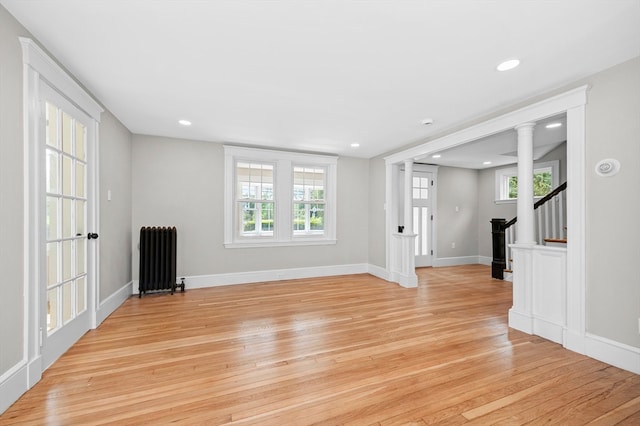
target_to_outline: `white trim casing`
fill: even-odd
[[[40,351],[40,291],[39,286],[40,242],[39,238],[43,225],[40,220],[41,202],[38,197],[41,189],[34,170],[41,162],[37,143],[40,139],[38,118],[40,114],[40,97],[39,88],[42,81],[53,87],[94,120],[96,137],[102,108],[94,99],[30,38],[19,37],[23,59],[23,89],[24,187],[24,208],[23,295],[23,359],[0,377],[1,412],[14,402],[17,398],[40,380],[44,368]],[[93,309],[91,316],[95,315],[95,304],[89,301]],[[94,183],[97,188],[97,175]]]
[[[576,352],[584,354],[586,349],[584,339],[586,332],[586,190],[585,182],[586,158],[586,92],[584,101],[580,104],[567,109],[567,225],[567,280],[567,326],[565,342],[565,347]]]
[[[324,245],[336,243],[337,216],[337,156],[301,153],[224,145],[225,164],[224,179],[224,248],[241,248],[309,245]],[[274,184],[276,224],[273,237],[240,238],[236,235],[235,198],[235,165],[238,160],[252,162],[266,162],[275,164]],[[326,168],[325,208],[324,215],[325,225],[324,234],[316,236],[302,236],[294,235],[292,226],[293,204],[293,167],[298,165],[319,166]]]
[[[504,176],[517,176],[517,167],[510,167],[506,168],[500,168],[495,170],[495,204],[510,203],[517,203],[517,198],[503,198],[503,192],[506,188],[503,187],[504,183]],[[537,170],[545,168],[552,168],[552,190],[559,186],[559,160],[551,160],[553,161],[541,162],[534,162],[533,167],[534,175]],[[534,196],[534,199],[540,199],[544,197],[541,196]]]
[[[22,46],[23,58],[23,62],[34,70],[37,74],[62,93],[79,108],[99,123],[101,114],[104,110],[79,84],[31,39],[23,37],[18,37]]]

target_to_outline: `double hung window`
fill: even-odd
[[[333,156],[296,153],[230,146],[225,146],[225,247],[250,247],[292,245],[333,244],[336,239],[336,195],[337,157]]]
[[[274,164],[238,161],[235,168],[236,184],[236,211],[239,216],[237,222],[239,236],[273,236],[275,203],[274,198]]]
[[[293,229],[294,235],[322,235],[324,232],[324,215],[326,200],[325,201],[326,172],[325,168],[313,167],[293,166]]]
[[[534,164],[533,185],[534,198],[539,198],[543,197],[549,193],[559,185],[559,160],[542,163]],[[503,169],[498,169],[495,176],[496,182],[496,203],[516,202],[518,195],[518,186],[517,167]]]

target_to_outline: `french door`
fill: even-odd
[[[92,260],[95,255],[95,243],[89,239],[97,238],[97,234],[92,234],[94,206],[93,202],[92,179],[93,163],[91,159],[95,136],[91,118],[46,84],[42,83],[40,87],[40,159],[40,181],[43,186],[41,193],[44,218],[40,228],[40,248],[41,328],[43,367],[47,367],[68,349],[92,326],[94,305],[95,264]]]
[[[417,234],[415,242],[415,267],[421,267],[432,266],[433,252],[432,244],[433,226],[433,210],[432,212],[433,186],[434,181],[432,172],[414,171],[412,182],[413,201],[412,205],[413,209],[413,224],[414,232]]]

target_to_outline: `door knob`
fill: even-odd
[[[88,237],[89,240],[94,239],[98,239],[99,235],[96,233],[88,233],[87,237]]]

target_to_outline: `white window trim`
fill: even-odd
[[[224,248],[241,248],[310,245],[327,245],[336,243],[337,162],[338,156],[299,153],[224,145],[225,161],[224,204]],[[272,237],[239,237],[236,232],[235,172],[235,165],[237,161],[269,162],[275,164],[274,187],[275,214],[274,233]],[[294,235],[292,226],[293,220],[293,166],[318,166],[323,167],[327,170],[325,196],[325,231],[323,235]]]
[[[516,203],[518,199],[503,199],[502,196],[504,177],[517,175],[518,167],[511,167],[509,168],[495,169],[495,204],[505,204]],[[534,175],[537,170],[548,168],[552,168],[552,190],[559,186],[559,160],[554,160],[545,162],[534,163]],[[540,199],[543,197],[537,196],[533,199]]]

